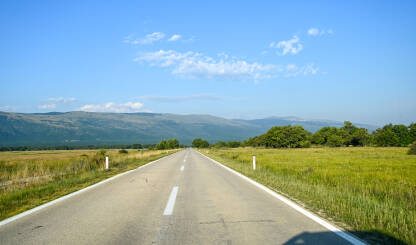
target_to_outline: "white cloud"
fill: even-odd
[[[48,102],[49,101],[57,103],[69,103],[74,102],[77,100],[74,98],[66,98],[61,97],[57,98],[48,98]]]
[[[178,96],[144,96],[138,97],[142,100],[152,101],[166,103],[178,102],[195,101],[203,101],[201,100],[208,101],[221,101],[225,99],[222,97],[210,94],[194,94],[196,95]]]
[[[17,106],[13,106],[8,105],[0,107],[0,111],[9,112],[14,112],[18,110],[18,107]]]
[[[54,109],[56,108],[56,104],[46,104],[38,106],[39,109],[47,110],[48,109]]]
[[[264,79],[268,79],[281,76],[295,76],[303,74],[316,74],[311,72],[300,72],[304,67],[286,67],[281,65],[269,64],[262,64],[255,62],[251,63],[247,61],[235,58],[228,58],[228,55],[222,54],[221,58],[217,59],[194,52],[190,51],[182,53],[172,50],[158,50],[160,51],[144,53],[133,60],[134,61],[147,63],[153,66],[171,68],[172,74],[178,75],[190,78],[217,78],[236,79],[243,80],[252,79],[256,81]]]
[[[171,36],[168,40],[169,41],[176,41],[180,39],[181,37],[181,35],[177,34],[175,34]]]
[[[286,69],[287,73],[283,76],[288,77],[295,77],[301,75],[305,76],[308,75],[316,75],[319,70],[319,68],[314,66],[314,64],[308,64],[306,65],[301,67],[297,67],[297,66],[293,64],[290,64],[286,66]]]
[[[148,44],[152,44],[152,43],[160,40],[164,38],[165,36],[165,34],[161,32],[153,32],[153,33],[145,35],[145,37],[141,38],[134,39],[132,34],[128,36],[124,39],[124,43],[127,43],[135,45],[140,44],[144,45]]]
[[[95,112],[112,112],[121,113],[138,112],[143,111],[142,109],[144,105],[142,103],[138,102],[128,102],[123,104],[119,104],[111,102],[107,102],[109,103],[101,104],[91,104],[85,105],[78,110],[84,111]]]
[[[311,28],[307,31],[308,35],[315,36],[319,36],[327,34],[332,34],[334,33],[332,29],[324,30],[320,30],[316,28]]]
[[[282,51],[277,53],[279,54],[277,55],[285,55],[289,53],[292,54],[298,54],[303,48],[302,44],[299,43],[300,39],[295,35],[292,39],[285,41],[281,41],[277,43],[273,42],[269,44],[270,48],[275,48],[282,49]]]
[[[319,30],[316,28],[311,28],[308,30],[308,34],[314,36],[318,35],[319,34]]]

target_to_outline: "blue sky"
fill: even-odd
[[[416,1],[251,1],[116,1],[1,1],[0,6],[0,84],[0,111],[38,112],[82,110],[89,111],[177,113],[182,114],[208,114],[230,118],[260,118],[272,116],[295,116],[311,119],[349,120],[357,122],[381,125],[391,122],[407,124],[416,120],[416,47]]]

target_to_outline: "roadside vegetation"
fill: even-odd
[[[155,144],[147,144],[143,145],[138,143],[134,144],[112,145],[57,145],[35,146],[37,145],[19,146],[1,146],[0,148],[0,152],[3,151],[27,151],[56,150],[88,150],[97,149],[95,150],[104,149],[143,149],[154,148]]]
[[[332,220],[365,240],[375,244],[404,244],[400,241],[416,245],[416,124],[412,122],[409,126],[389,124],[370,133],[364,128],[359,128],[346,120],[343,127],[324,127],[314,133],[308,132],[301,126],[274,126],[264,134],[241,141],[217,142],[211,145],[203,139],[195,139],[192,146],[211,157],[304,205],[320,215]],[[252,155],[256,155],[258,169],[252,170]]]
[[[125,149],[119,150],[83,150],[61,151],[44,151],[0,152],[0,220],[7,218],[44,203],[80,189],[122,172],[135,168],[157,159],[178,151],[178,149],[162,150],[129,150]],[[104,169],[105,155],[109,155],[110,163],[109,171]]]
[[[162,140],[154,147],[159,150],[170,149],[175,149],[180,147],[179,141],[176,139],[170,139],[166,140]]]
[[[326,147],[301,149],[271,149],[247,147],[246,148],[200,149],[201,152],[255,180],[287,196],[311,209],[316,213],[329,219],[373,244],[403,244],[398,241],[403,241],[409,244],[416,244],[416,156],[407,154],[407,148],[393,147],[350,147],[330,148]],[[252,155],[256,155],[257,170],[252,169]]]
[[[416,142],[416,124],[412,122],[409,126],[403,125],[395,125],[389,124],[370,133],[364,128],[357,127],[347,120],[342,127],[324,127],[314,133],[309,132],[301,126],[276,126],[271,128],[264,134],[250,138],[241,142],[237,141],[220,142],[210,145],[208,141],[198,138],[192,142],[192,146],[196,148],[203,148],[212,147],[217,148],[228,147],[232,148],[252,146],[253,147],[280,148],[307,148],[313,146],[338,147],[347,146],[376,146],[380,147],[393,146],[408,147],[412,142]]]
[[[408,153],[410,155],[416,155],[416,141],[414,142],[413,143],[409,148]]]

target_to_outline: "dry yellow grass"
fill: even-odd
[[[113,149],[106,152],[110,159],[110,167],[109,171],[104,171],[104,153],[96,150],[44,151],[0,152],[0,220],[38,205],[45,202],[79,189],[121,172],[134,168],[161,157],[168,155],[179,150],[129,150],[127,154],[119,153],[119,150]]]
[[[391,244],[416,244],[416,156],[407,154],[407,148],[399,147],[345,147],[341,148],[274,149],[248,148],[200,150],[204,153],[246,175],[305,204],[316,212],[345,224],[354,232],[372,243]],[[252,171],[252,155],[256,155],[257,161],[257,171]]]

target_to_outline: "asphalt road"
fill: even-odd
[[[14,221],[0,227],[0,244],[228,244],[349,244],[347,241],[265,192],[221,167],[194,151],[189,149],[169,156],[153,164],[127,174],[75,196]]]

